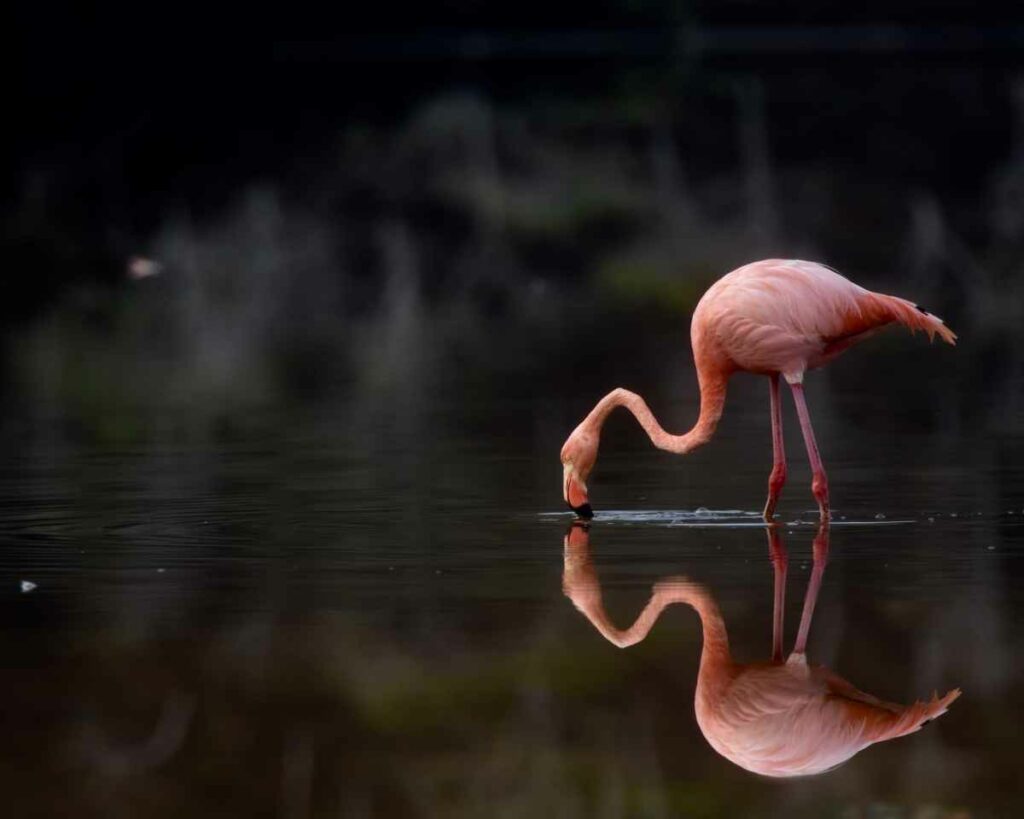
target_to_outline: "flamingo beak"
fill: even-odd
[[[593,512],[588,500],[588,496],[586,486],[570,463],[565,463],[563,469],[563,496],[570,509],[581,519],[589,519],[593,518]]]

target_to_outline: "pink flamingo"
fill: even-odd
[[[623,405],[634,415],[657,448],[681,455],[709,441],[722,415],[728,378],[738,370],[769,376],[774,461],[764,513],[766,521],[772,518],[787,475],[779,392],[780,374],[791,387],[813,475],[812,490],[823,520],[829,517],[829,488],[804,396],[803,379],[806,370],[820,367],[882,326],[896,322],[954,345],[956,337],[939,318],[902,298],[871,292],[855,284],[825,265],[802,260],[772,260],[754,262],[728,273],[709,288],[694,310],[691,326],[692,348],[701,395],[699,419],[689,432],[677,436],[664,431],[641,396],[619,387],[603,397],[569,436],[561,449],[564,500],[579,517],[592,517],[586,481],[596,461],[602,424],[612,410]]]
[[[782,639],[787,556],[776,526],[768,529],[769,547],[775,575],[772,661],[738,664],[731,657],[725,624],[715,600],[705,588],[685,578],[668,577],[655,584],[651,599],[632,626],[621,631],[610,622],[602,603],[600,585],[590,559],[586,526],[575,524],[565,539],[563,590],[603,637],[622,649],[644,640],[666,606],[685,602],[697,611],[703,626],[703,645],[695,697],[695,712],[699,728],[715,751],[744,769],[774,778],[819,774],[838,766],[869,745],[916,732],[927,722],[942,715],[961,694],[959,689],[908,706],[885,702],[862,691],[827,668],[807,664],[806,643],[828,553],[828,524],[824,524],[814,542],[814,564],[793,652],[783,662]]]

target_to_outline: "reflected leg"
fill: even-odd
[[[778,500],[786,480],[787,471],[781,414],[781,403],[779,385],[779,375],[776,373],[769,376],[770,384],[770,407],[772,427],[773,457],[773,468],[770,475],[768,496],[763,513],[764,520],[770,521],[773,517]]]
[[[772,647],[772,662],[782,662],[783,657],[785,589],[787,576],[788,556],[777,528],[773,526],[768,528],[769,550],[774,572],[773,634]]]
[[[816,603],[820,590],[824,571],[827,564],[829,549],[829,524],[825,519],[821,524],[813,544],[813,566],[811,576],[806,593],[798,633],[793,651],[794,654],[806,654],[806,647],[811,623]]]
[[[830,513],[828,482],[816,442],[804,394],[803,385],[799,383],[790,383],[812,471],[812,492],[818,503],[821,519],[828,520]]]

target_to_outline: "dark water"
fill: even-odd
[[[829,773],[784,782],[739,769],[708,746],[694,719],[694,693],[701,643],[699,620],[686,606],[669,608],[646,640],[624,651],[604,640],[563,593],[563,548],[571,517],[560,508],[558,445],[579,416],[620,373],[614,367],[561,382],[512,374],[503,386],[481,384],[354,402],[347,396],[275,401],[213,421],[171,406],[138,409],[142,433],[119,437],[76,424],[57,403],[10,415],[0,476],[0,596],[5,750],[0,759],[5,816],[730,816],[947,817],[1016,815],[1024,801],[1019,775],[1024,605],[1024,475],[1019,438],[967,417],[932,389],[942,351],[904,341],[857,353],[864,361],[810,382],[807,394],[832,480],[835,520],[807,655],[882,700],[905,703],[959,687],[963,696],[923,731],[868,748]],[[684,461],[653,451],[626,415],[609,422],[591,489],[597,515],[589,531],[589,555],[610,619],[622,628],[633,621],[661,577],[682,574],[705,586],[722,610],[737,661],[766,660],[771,653],[773,570],[765,529],[757,521],[770,462],[766,385],[756,378],[739,378],[715,442]],[[786,405],[791,480],[783,496],[779,529],[789,557],[786,651],[792,644],[811,567],[816,514],[794,416]],[[695,416],[696,402],[682,348],[677,379],[637,375],[668,427]],[[870,367],[912,355],[918,364],[898,378]]]

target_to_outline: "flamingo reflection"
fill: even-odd
[[[664,609],[674,603],[685,603],[697,611],[703,627],[703,646],[695,697],[696,718],[703,735],[718,753],[746,770],[773,777],[793,777],[822,773],[836,767],[870,745],[916,732],[928,721],[942,715],[961,692],[957,689],[908,706],[883,701],[862,691],[827,668],[808,664],[806,657],[807,638],[828,555],[830,529],[823,523],[814,541],[814,562],[793,651],[783,660],[783,618],[787,555],[777,527],[767,527],[769,548],[775,576],[772,660],[743,664],[732,660],[725,623],[713,597],[704,586],[682,577],[667,577],[655,584],[650,601],[630,628],[618,629],[610,621],[603,606],[600,585],[590,557],[588,526],[576,523],[565,537],[563,587],[565,593],[603,636],[618,647],[626,648],[644,639]]]

